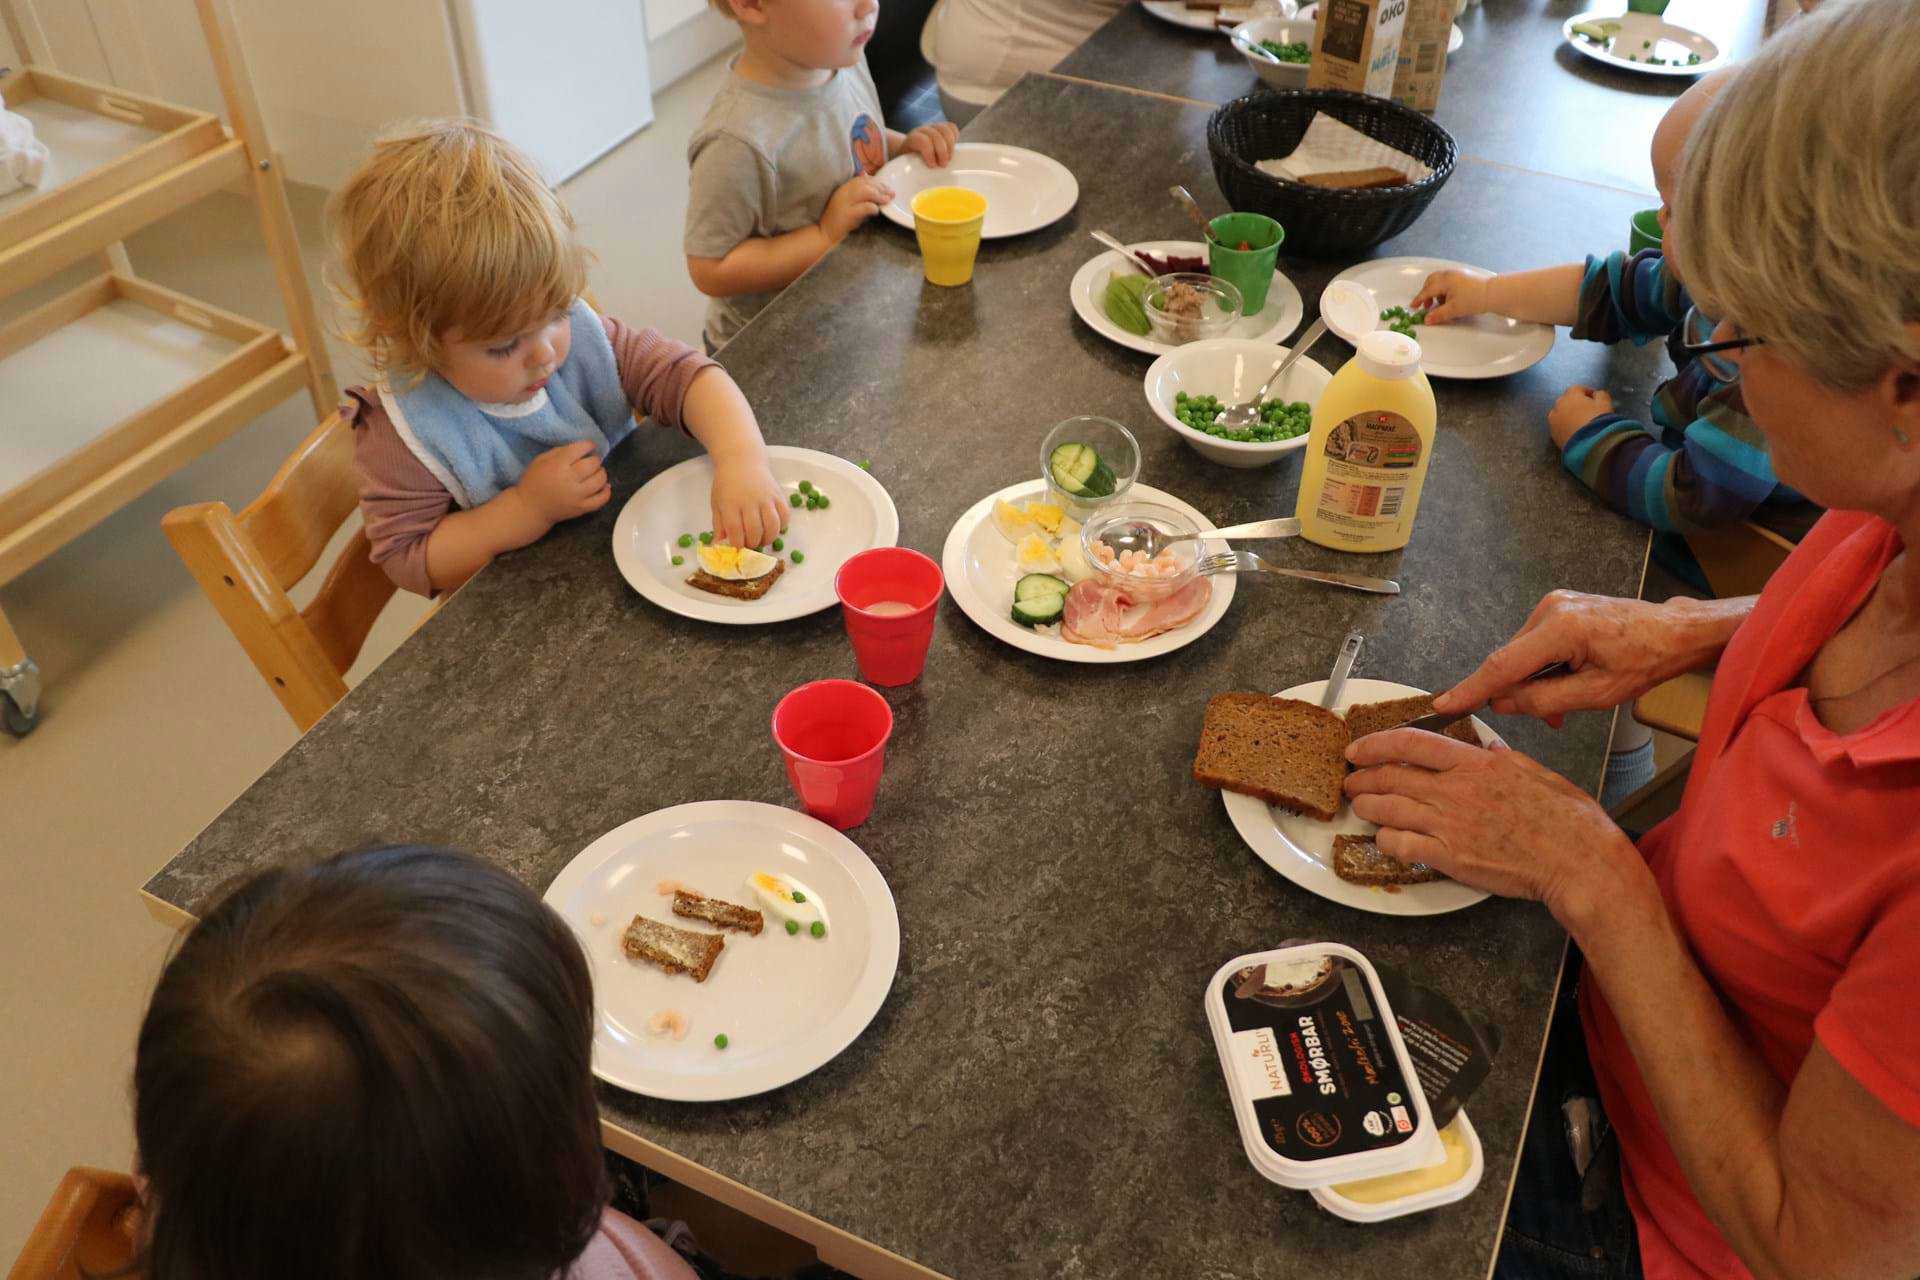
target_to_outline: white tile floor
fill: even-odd
[[[314,421],[304,396],[286,403],[0,591],[0,601],[45,677],[44,723],[24,741],[0,735],[0,974],[0,1153],[0,1261],[10,1264],[62,1170],[77,1162],[126,1169],[132,1150],[126,1086],[139,1014],[170,940],[138,904],[137,887],[295,740],[293,727],[166,543],[158,520],[172,506],[214,498],[238,506],[253,497]],[[684,148],[724,69],[717,61],[660,95],[655,123],[563,188],[587,242],[598,256],[592,286],[608,312],[697,344],[705,303],[686,280],[679,236],[685,211]],[[142,234],[128,245],[138,272],[266,323],[284,323],[249,203],[221,194]],[[388,609],[355,677],[404,639],[422,605],[407,597]],[[319,192],[299,190],[294,198],[309,271],[316,279],[324,259]],[[0,323],[82,277],[76,273],[0,304]],[[358,380],[364,369],[335,344],[342,384]]]

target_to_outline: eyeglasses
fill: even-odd
[[[1685,317],[1685,335],[1679,345],[1692,357],[1699,358],[1709,373],[1719,381],[1729,383],[1739,379],[1739,366],[1727,358],[1724,353],[1766,344],[1766,339],[1758,336],[1742,336],[1720,341],[1710,340],[1718,324],[1693,306]]]

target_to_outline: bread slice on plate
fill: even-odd
[[[1351,738],[1347,722],[1338,715],[1312,703],[1251,692],[1216,694],[1207,705],[1193,771],[1194,780],[1206,786],[1246,794],[1323,821],[1332,821],[1343,803],[1342,784],[1348,768],[1343,753]]]
[[[1372,836],[1343,834],[1335,837],[1333,847],[1334,871],[1339,878],[1351,883],[1367,886],[1407,885],[1432,882],[1446,879],[1445,875],[1422,864],[1408,864],[1382,852]]]
[[[722,935],[685,930],[637,915],[623,935],[622,946],[627,957],[653,964],[671,974],[688,973],[698,982],[704,982],[725,945]]]
[[[721,579],[710,574],[704,569],[700,569],[687,579],[687,583],[699,590],[734,599],[751,601],[761,599],[784,573],[786,561],[776,560],[774,568],[757,578],[743,580]]]
[[[699,920],[722,928],[731,929],[754,935],[761,934],[765,919],[760,911],[683,890],[675,891],[671,907],[673,914],[685,918]]]
[[[1433,712],[1432,695],[1417,695],[1397,699],[1351,706],[1344,713],[1353,740],[1392,728]],[[1471,745],[1482,745],[1471,719],[1462,719],[1443,730],[1444,735]]]

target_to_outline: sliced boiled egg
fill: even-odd
[[[1050,536],[1057,536],[1061,529],[1062,521],[1067,519],[1064,509],[1058,505],[1036,501],[1025,503],[1024,510],[1025,514],[1034,521],[1042,532]]]
[[[1076,584],[1092,576],[1092,570],[1088,563],[1078,536],[1069,538],[1063,537],[1060,542],[1057,551],[1061,574],[1071,583]]]
[[[755,872],[747,877],[746,886],[764,909],[783,921],[792,921],[804,927],[822,919],[819,905],[812,896],[789,877],[775,873]]]
[[[1010,542],[1018,544],[1026,537],[1036,532],[1038,525],[1035,519],[1025,511],[1002,500],[996,500],[993,508],[992,517],[995,528]]]
[[[1036,573],[1047,574],[1058,572],[1061,566],[1052,548],[1046,540],[1037,533],[1027,535],[1016,547],[1015,557],[1017,567],[1022,574]]]
[[[778,562],[774,557],[748,548],[739,548],[716,543],[698,547],[698,557],[702,568],[715,578],[738,581],[757,579],[772,571]]]

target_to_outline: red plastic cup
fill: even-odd
[[[884,749],[894,723],[890,707],[876,691],[855,681],[835,679],[811,682],[793,690],[779,701],[772,716],[772,734],[784,757],[790,783],[808,814],[842,830],[857,826],[870,815],[884,764]]]
[[[902,686],[919,678],[924,669],[944,580],[939,564],[921,552],[899,547],[883,547],[866,550],[848,559],[836,573],[835,588],[862,677],[875,685]]]

